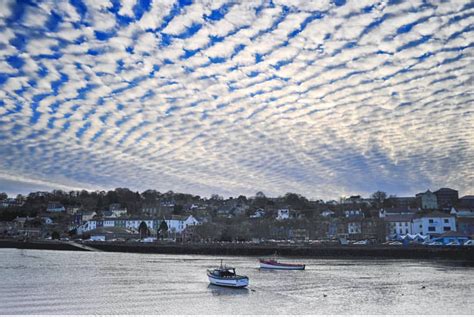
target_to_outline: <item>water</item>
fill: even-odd
[[[405,260],[294,259],[290,261],[307,263],[306,271],[260,271],[257,267],[257,259],[253,257],[218,257],[211,256],[107,253],[32,250],[0,249],[0,314],[474,314],[473,292],[474,268],[445,262]],[[228,264],[236,266],[237,273],[249,275],[250,281],[249,289],[228,289],[209,285],[205,272],[207,268],[218,265],[221,258]]]

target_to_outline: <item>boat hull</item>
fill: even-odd
[[[226,287],[239,288],[247,287],[249,282],[249,279],[245,277],[237,278],[221,278],[213,276],[209,274],[208,273],[208,278],[210,283],[214,285]]]
[[[305,269],[305,265],[304,264],[300,265],[296,264],[273,263],[264,262],[260,262],[260,268],[263,269],[285,270],[303,270]]]

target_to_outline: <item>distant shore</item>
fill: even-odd
[[[464,260],[474,263],[474,248],[446,247],[404,246],[351,246],[329,245],[293,245],[259,244],[221,243],[206,244],[202,243],[183,244],[177,243],[128,243],[106,242],[87,242],[82,245],[74,244],[64,241],[31,241],[25,242],[13,240],[0,240],[0,248],[34,249],[80,251],[88,251],[83,249],[84,246],[106,252],[119,252],[142,253],[222,255],[268,256],[276,252],[279,256],[302,257],[347,258],[378,258],[401,259],[439,259]]]

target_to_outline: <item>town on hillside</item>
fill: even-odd
[[[397,197],[378,190],[368,198],[357,196],[344,197],[336,201],[310,200],[298,194],[291,193],[275,198],[267,197],[262,191],[251,197],[241,196],[225,199],[217,194],[208,198],[187,194],[149,190],[140,193],[123,188],[108,191],[71,191],[33,192],[26,196],[18,195],[14,198],[0,192],[0,238],[12,238],[24,241],[36,240],[93,241],[160,243],[166,242],[191,243],[231,242],[236,243],[325,243],[367,245],[379,244],[398,245],[421,244],[430,246],[443,245],[471,246],[474,229],[474,195],[459,196],[458,191],[450,188],[441,188],[433,192],[428,190],[409,197]]]

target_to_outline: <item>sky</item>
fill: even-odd
[[[98,190],[125,187],[135,190],[155,189],[164,192],[170,190],[207,196],[216,193],[224,196],[253,195],[260,190],[270,197],[295,192],[310,198],[331,199],[354,194],[369,195],[379,189],[400,196],[446,187],[456,188],[461,195],[474,194],[474,53],[474,1],[323,1],[235,1],[115,0],[21,1],[1,0],[0,5],[0,190],[11,194],[54,189],[73,190],[77,189]]]

